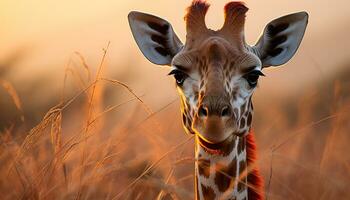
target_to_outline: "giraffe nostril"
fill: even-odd
[[[201,117],[207,117],[208,115],[208,109],[206,107],[202,106],[200,106],[198,111],[198,115]]]
[[[221,113],[221,117],[226,117],[231,115],[231,111],[229,106],[225,106],[222,110]]]

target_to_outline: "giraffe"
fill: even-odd
[[[215,31],[207,28],[205,18],[209,5],[205,0],[194,0],[188,8],[185,16],[186,30],[186,42],[183,44],[168,21],[152,15],[135,11],[130,12],[128,16],[130,27],[134,38],[141,51],[148,60],[156,65],[169,66],[171,75],[175,77],[176,87],[180,97],[183,126],[186,132],[195,136],[195,199],[219,199],[252,200],[264,198],[263,182],[256,165],[256,148],[252,128],[253,109],[252,95],[257,86],[259,77],[264,76],[262,70],[271,66],[281,66],[291,59],[297,50],[305,33],[309,15],[305,12],[294,13],[276,19],[267,24],[260,38],[256,44],[251,46],[246,43],[244,35],[244,29],[246,13],[248,9],[243,2],[228,2],[225,7],[225,20],[221,29]]]

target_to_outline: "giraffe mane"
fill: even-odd
[[[247,184],[253,187],[248,187],[248,195],[249,199],[259,200],[263,200],[264,198],[263,184],[263,180],[258,169],[255,165],[256,159],[257,161],[257,149],[256,145],[255,138],[253,131],[251,130],[249,134],[246,137],[246,142],[247,160],[247,164],[249,169],[249,166],[254,166],[252,170],[248,173],[247,180]]]

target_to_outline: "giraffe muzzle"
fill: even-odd
[[[200,107],[199,105],[198,111],[193,123],[193,128],[198,135],[204,140],[209,143],[219,143],[223,141],[229,137],[233,133],[236,126],[235,119],[231,106],[227,103],[221,99],[215,98],[207,98],[210,100],[204,99]]]

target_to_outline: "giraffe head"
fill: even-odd
[[[295,13],[274,20],[269,23],[257,43],[253,46],[249,46],[245,41],[244,35],[245,15],[248,9],[242,2],[229,2],[225,7],[225,21],[223,27],[216,31],[208,29],[205,23],[205,16],[209,6],[205,1],[195,0],[187,10],[185,18],[187,35],[185,45],[180,41],[169,22],[156,16],[138,12],[131,12],[128,17],[133,35],[140,49],[146,58],[154,64],[170,66],[171,70],[169,75],[173,75],[176,81],[176,86],[181,99],[183,122],[186,132],[196,134],[204,145],[220,144],[233,136],[243,136],[248,133],[252,120],[253,109],[251,99],[258,82],[259,77],[263,76],[262,69],[271,66],[278,66],[284,64],[294,55],[300,44],[306,28],[308,17],[306,12]]]

